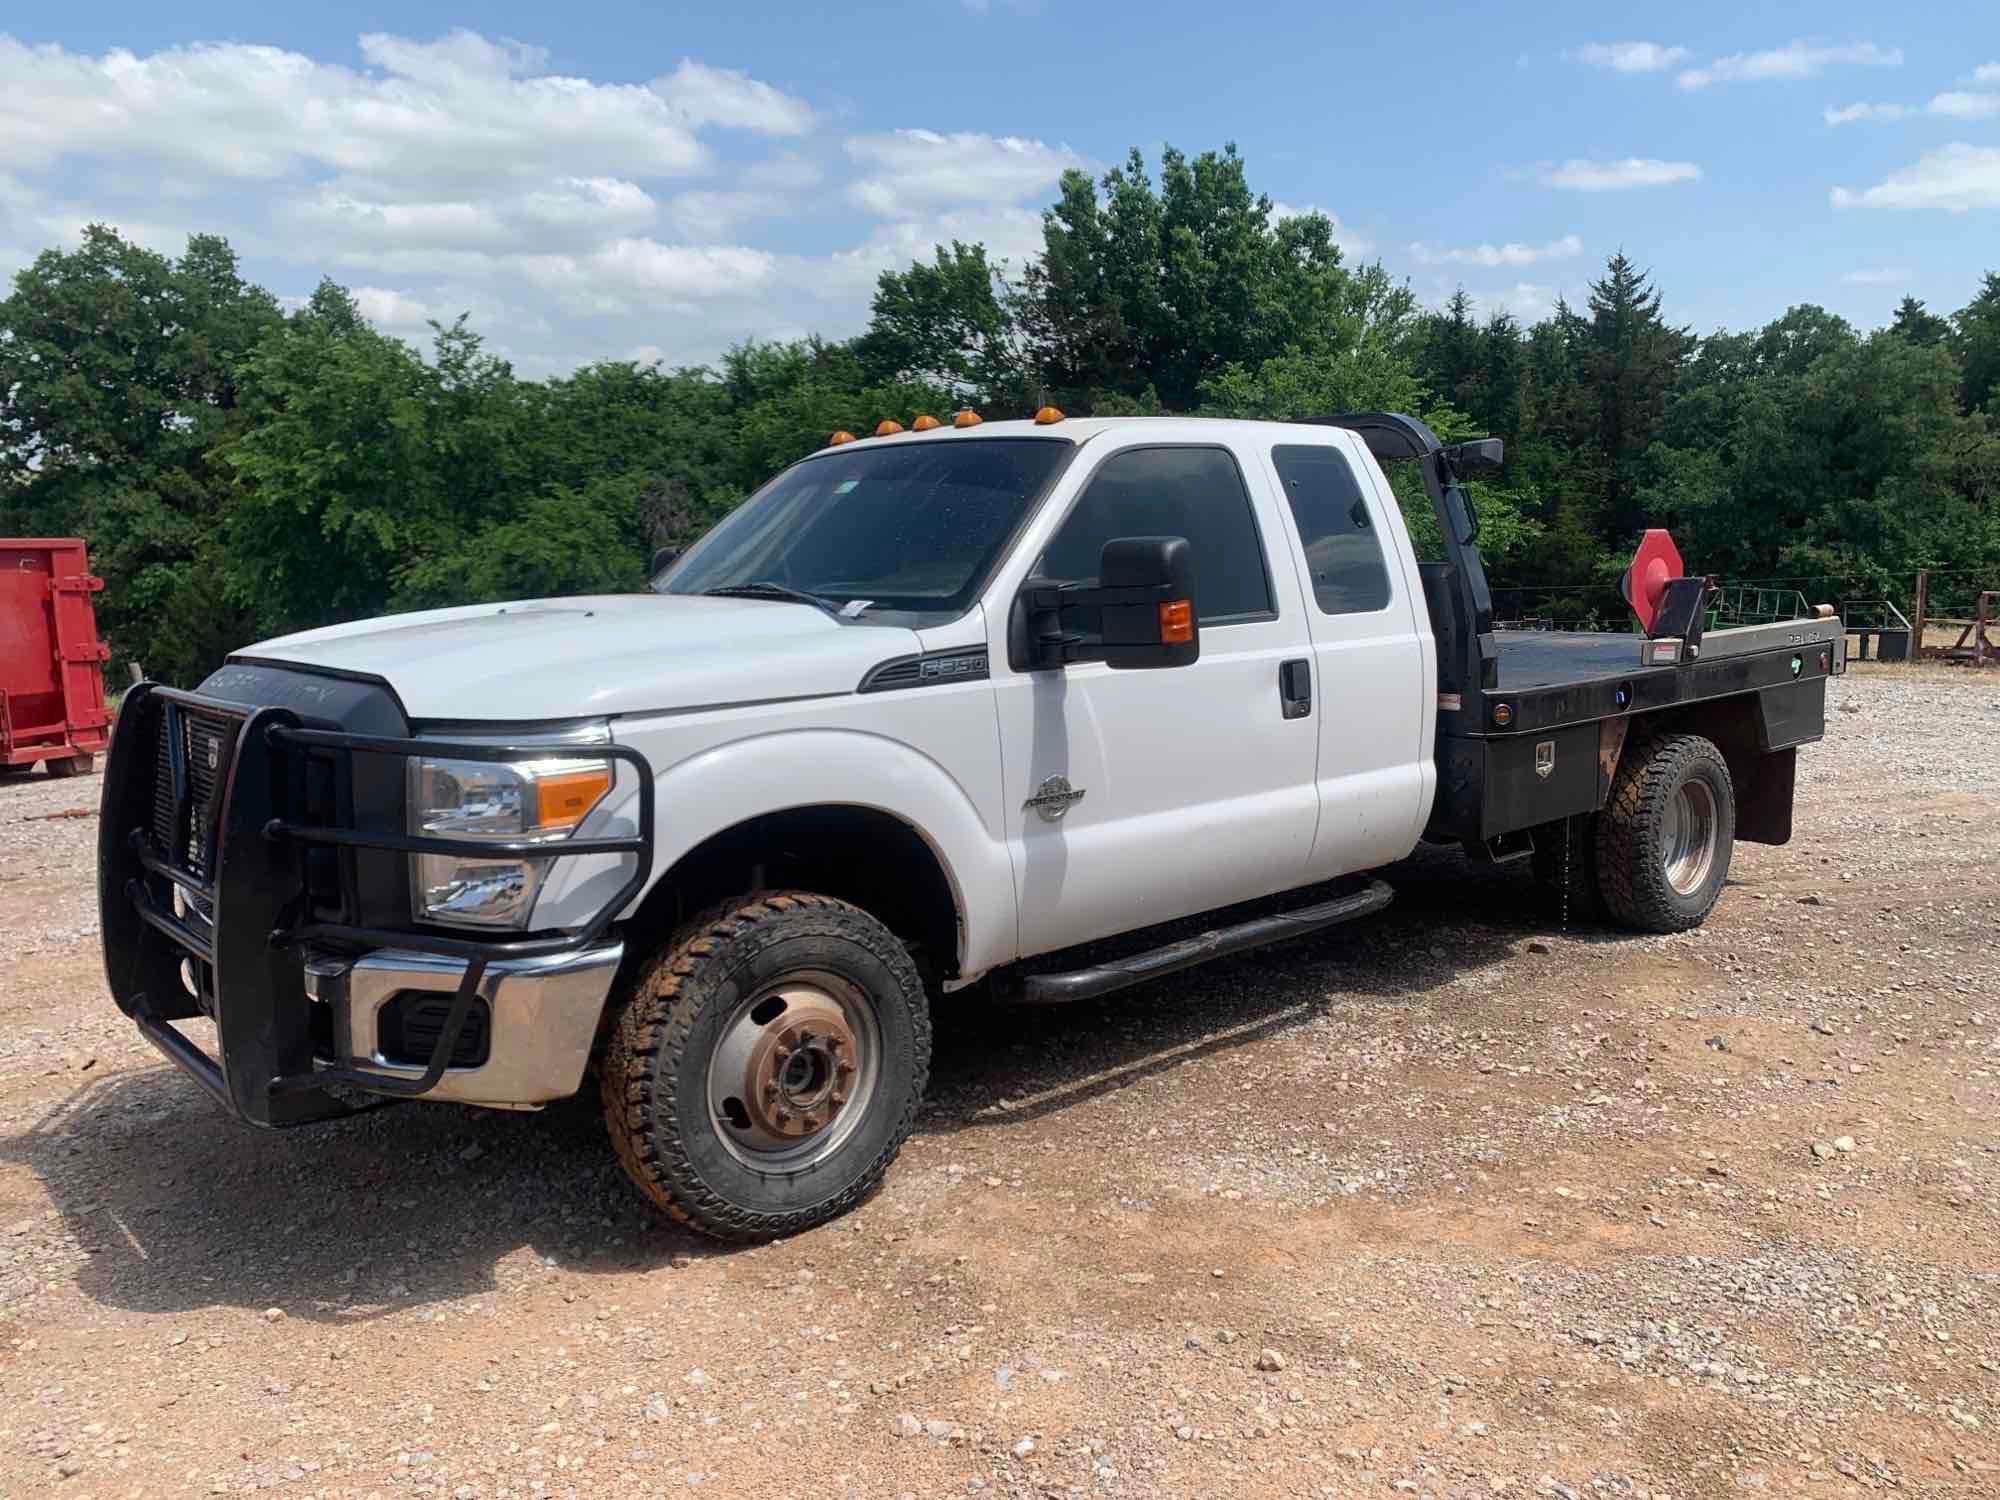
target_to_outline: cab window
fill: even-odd
[[[1091,479],[1037,566],[1041,577],[1067,582],[1096,578],[1103,544],[1115,538],[1133,536],[1183,536],[1190,542],[1198,617],[1203,627],[1274,618],[1272,589],[1251,501],[1235,459],[1227,450],[1213,447],[1164,446],[1129,449],[1108,459]],[[1095,632],[1094,610],[1078,610],[1073,623],[1085,632]]]
[[[1356,476],[1342,453],[1328,445],[1279,445],[1272,450],[1272,458],[1304,548],[1315,600],[1323,614],[1336,615],[1380,611],[1390,604],[1390,584],[1384,554]]]

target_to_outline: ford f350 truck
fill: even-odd
[[[1570,903],[1647,932],[1701,923],[1723,889],[1734,841],[1789,838],[1797,747],[1822,735],[1827,677],[1844,669],[1837,619],[1703,631],[1709,584],[1653,559],[1630,576],[1643,634],[1496,634],[1463,477],[1500,461],[1496,440],[1446,446],[1415,419],[1368,413],[1301,422],[1064,418],[1047,408],[1031,421],[957,420],[839,441],[784,471],[653,579],[647,593],[464,607],[345,624],[249,646],[192,692],[142,684],[125,698],[103,783],[99,900],[110,993],[148,1039],[246,1122],[286,1127],[413,1097],[528,1110],[579,1091],[594,1062],[614,1148],[643,1195],[701,1231],[737,1240],[789,1234],[840,1215],[881,1180],[911,1128],[928,1072],[932,1006],[975,981],[1032,1004],[1096,996],[1226,952],[1322,930],[1382,908],[1392,893],[1376,872],[1428,840],[1532,864]],[[1382,463],[1418,468],[1445,554],[1420,562]]]

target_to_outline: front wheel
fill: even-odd
[[[925,990],[905,948],[879,921],[845,902],[803,891],[740,898],[689,923],[642,975],[615,1023],[601,1071],[605,1118],[620,1160],[643,1194],[659,1208],[706,1234],[738,1242],[784,1236],[832,1220],[862,1200],[879,1182],[911,1131],[927,1076],[932,1032]]]
[[[1629,746],[1616,774],[1608,803],[1598,819],[1597,859],[1601,893],[1612,914],[1631,928],[1658,933],[1680,932],[1699,926],[1712,910],[1726,881],[1732,855],[1736,818],[1732,783],[1727,763],[1714,743],[1698,734],[1666,735]]]

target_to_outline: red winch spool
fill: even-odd
[[[1650,635],[1653,631],[1668,583],[1684,576],[1683,560],[1668,532],[1663,529],[1647,529],[1619,586],[1621,594],[1637,616],[1643,630]]]

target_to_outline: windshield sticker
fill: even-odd
[[[851,477],[837,485],[834,491],[835,495],[845,495],[857,487],[859,480]]]

